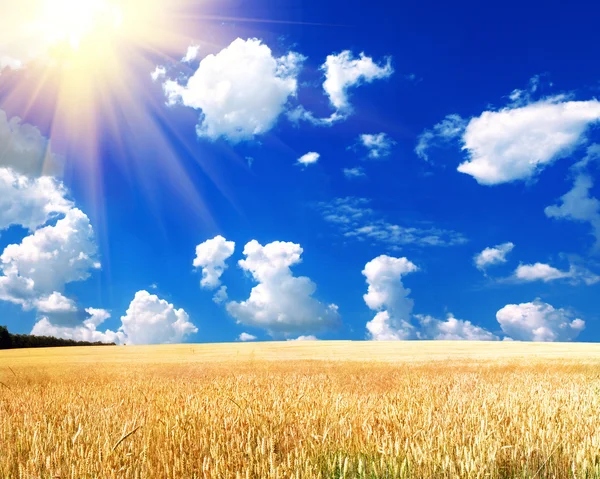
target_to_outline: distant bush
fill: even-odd
[[[30,348],[53,347],[76,346],[100,346],[115,345],[115,343],[90,342],[84,341],[77,341],[70,339],[62,339],[49,336],[39,336],[29,335],[11,334],[8,330],[6,326],[0,326],[0,349]]]

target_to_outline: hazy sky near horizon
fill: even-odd
[[[452,2],[338,2],[254,0],[151,2],[155,17],[134,14],[145,7],[137,0],[81,0],[74,14],[68,0],[27,0],[38,6],[25,11],[1,0],[0,37],[0,320],[10,331],[133,344],[152,343],[311,339],[458,339],[560,341],[600,341],[600,193],[597,180],[600,155],[600,79],[596,19],[600,8],[589,2]]]

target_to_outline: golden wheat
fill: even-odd
[[[105,348],[0,351],[0,478],[17,478],[433,478],[600,477],[600,348],[588,345],[563,346],[495,345],[445,343],[419,344],[346,344],[343,355],[340,343],[276,344]],[[384,361],[350,361],[377,347],[389,351]]]

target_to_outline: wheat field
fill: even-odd
[[[432,342],[276,342],[272,343],[43,349],[0,351],[0,478],[376,478],[569,478],[600,477],[600,345],[576,344]]]

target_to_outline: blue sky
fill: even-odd
[[[119,72],[114,92],[100,87],[87,72],[65,88],[45,82],[32,103],[31,83],[48,68],[43,47],[30,48],[0,37],[0,199],[0,300],[0,316],[11,331],[133,343],[172,341],[209,342],[256,338],[262,340],[317,336],[321,339],[489,339],[597,341],[600,336],[598,306],[600,294],[600,207],[597,177],[600,154],[600,69],[594,19],[598,12],[587,2],[504,3],[495,7],[472,1],[451,4],[380,2],[256,2],[228,1],[185,6],[176,40],[139,51]],[[82,91],[76,106],[58,110],[64,95],[75,96]],[[212,300],[223,285],[228,299]],[[33,60],[23,54],[33,50],[42,52]]]

